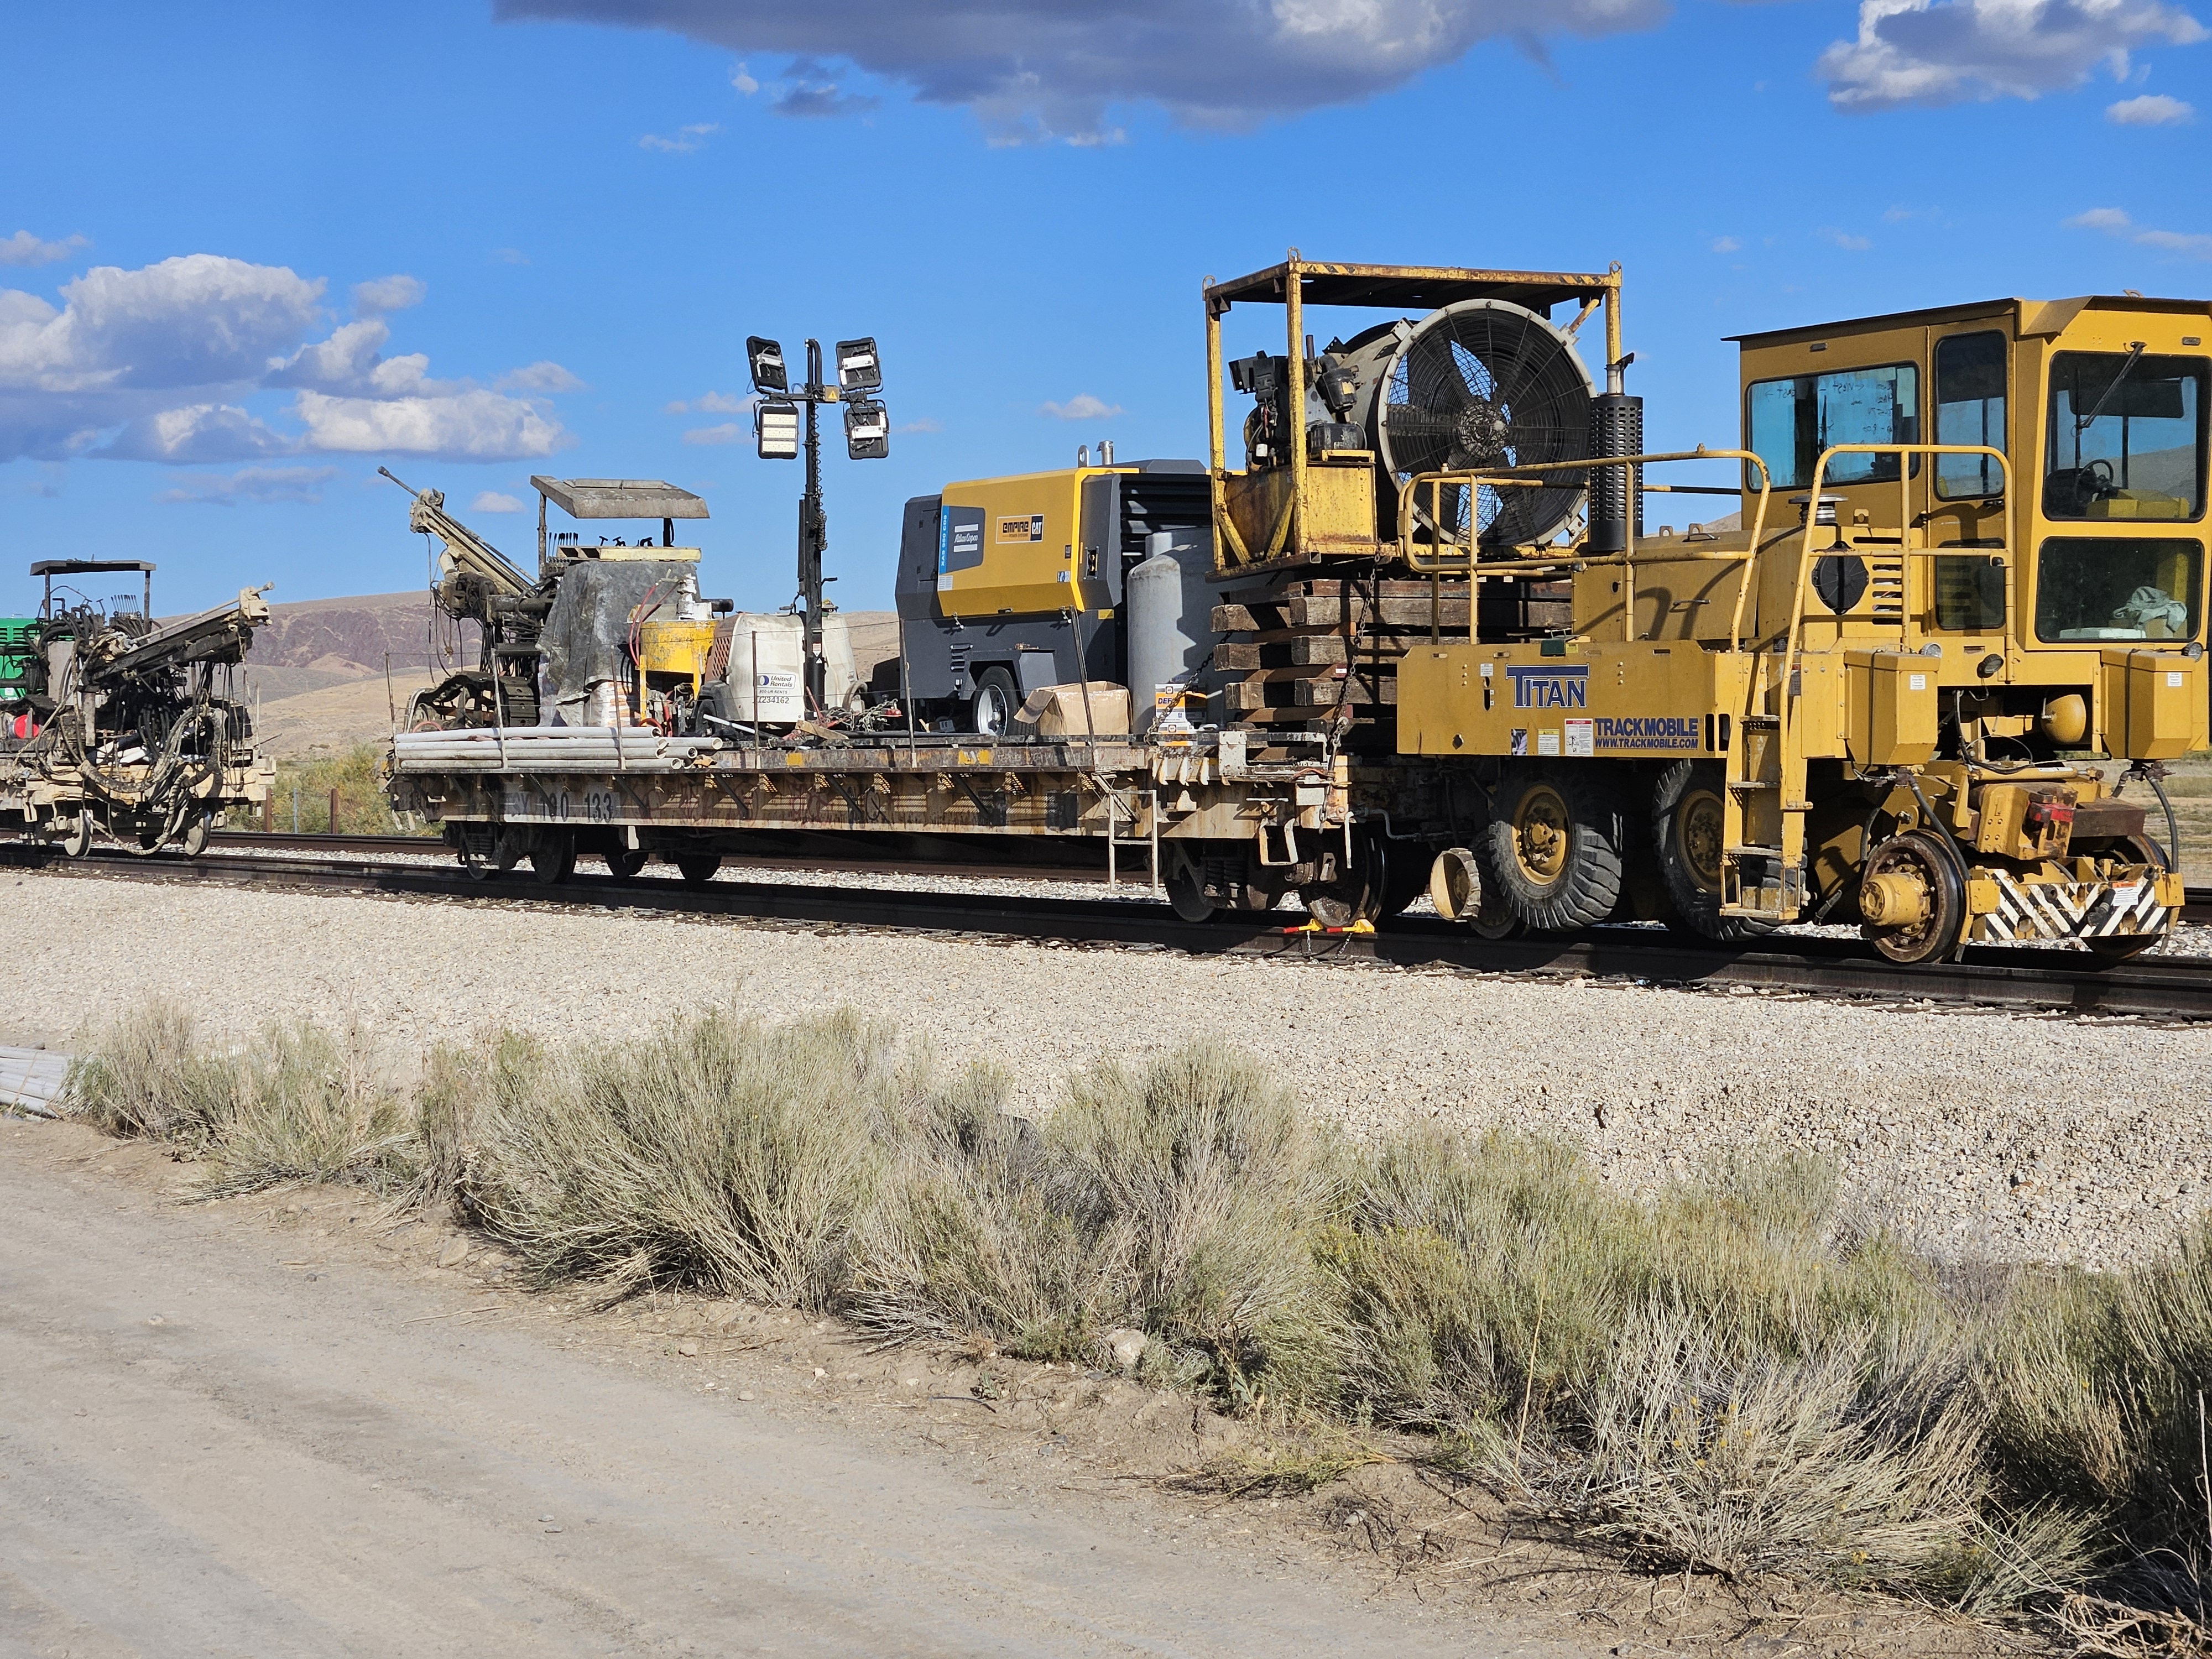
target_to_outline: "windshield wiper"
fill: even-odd
[[[2130,343],[2127,358],[2087,415],[2077,416],[2075,428],[2077,438],[2098,418],[2117,394],[2121,386],[2145,351],[2147,342]]]

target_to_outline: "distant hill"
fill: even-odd
[[[385,740],[391,735],[391,709],[403,710],[411,692],[477,656],[474,629],[458,642],[454,625],[434,610],[426,591],[271,604],[271,621],[258,630],[245,665],[246,685],[260,698],[259,726],[264,746],[280,759],[302,758]],[[876,659],[897,653],[896,617],[889,611],[848,612],[860,672],[865,679]]]

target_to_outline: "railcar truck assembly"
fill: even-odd
[[[556,880],[585,852],[628,873],[657,854],[703,880],[724,854],[792,831],[1054,838],[1143,856],[1185,917],[1301,898],[1312,927],[1365,928],[1429,892],[1443,915],[1497,935],[1643,918],[1724,943],[1801,921],[1855,924],[1895,961],[1935,960],[1971,941],[2071,940],[2113,959],[2163,938],[2183,902],[2161,763],[2207,745],[2203,610],[2208,304],[2123,297],[1994,301],[1742,337],[1740,442],[1650,453],[1622,338],[1620,275],[1321,264],[1293,255],[1271,269],[1204,286],[1209,446],[1203,459],[1113,463],[954,484],[908,503],[897,540],[901,653],[830,707],[763,706],[761,635],[739,664],[729,629],[691,623],[696,580],[595,612],[609,695],[559,709],[549,658],[518,635],[506,648],[538,695],[450,699],[456,718],[398,737],[389,765],[395,805],[441,820],[465,860],[490,868],[527,856]],[[1646,531],[1647,500],[1712,501],[1707,521]],[[1224,337],[1255,309],[1282,344],[1232,356]],[[666,485],[540,480],[552,499],[583,483],[652,495]],[[1317,348],[1312,317],[1352,319]]]

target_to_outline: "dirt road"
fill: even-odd
[[[101,1175],[115,1157],[73,1127],[5,1125],[0,1141],[0,1655],[1462,1655],[1533,1650],[1399,1596],[1370,1600],[1371,1580],[1251,1545],[1195,1540],[1187,1504],[1054,1490],[903,1449],[884,1436],[802,1419],[568,1352],[541,1329],[483,1329],[453,1321],[453,1290],[343,1258],[307,1276],[297,1245],[245,1214],[179,1206],[156,1189]],[[93,1158],[53,1157],[73,1135]]]

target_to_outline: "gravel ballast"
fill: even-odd
[[[167,994],[192,1008],[213,1034],[244,1038],[272,1019],[358,1023],[397,1064],[503,1024],[549,1036],[624,1037],[675,1010],[726,999],[771,1018],[849,1006],[890,1017],[951,1064],[988,1059],[1012,1070],[1026,1110],[1047,1106],[1061,1076],[1102,1054],[1139,1054],[1190,1039],[1241,1045],[1273,1058],[1316,1112],[1366,1136],[1430,1119],[1474,1132],[1498,1124],[1559,1135],[1585,1146],[1608,1178],[1639,1187],[1748,1149],[1808,1150],[1838,1158],[1850,1196],[1942,1255],[2118,1265],[2169,1245],[2212,1180],[2212,1027],[1863,1006],[1790,994],[1720,995],[1590,981],[1540,981],[1493,976],[823,930],[706,918],[209,889],[24,872],[0,886],[16,972],[0,1041],[65,1047],[143,1000]]]

